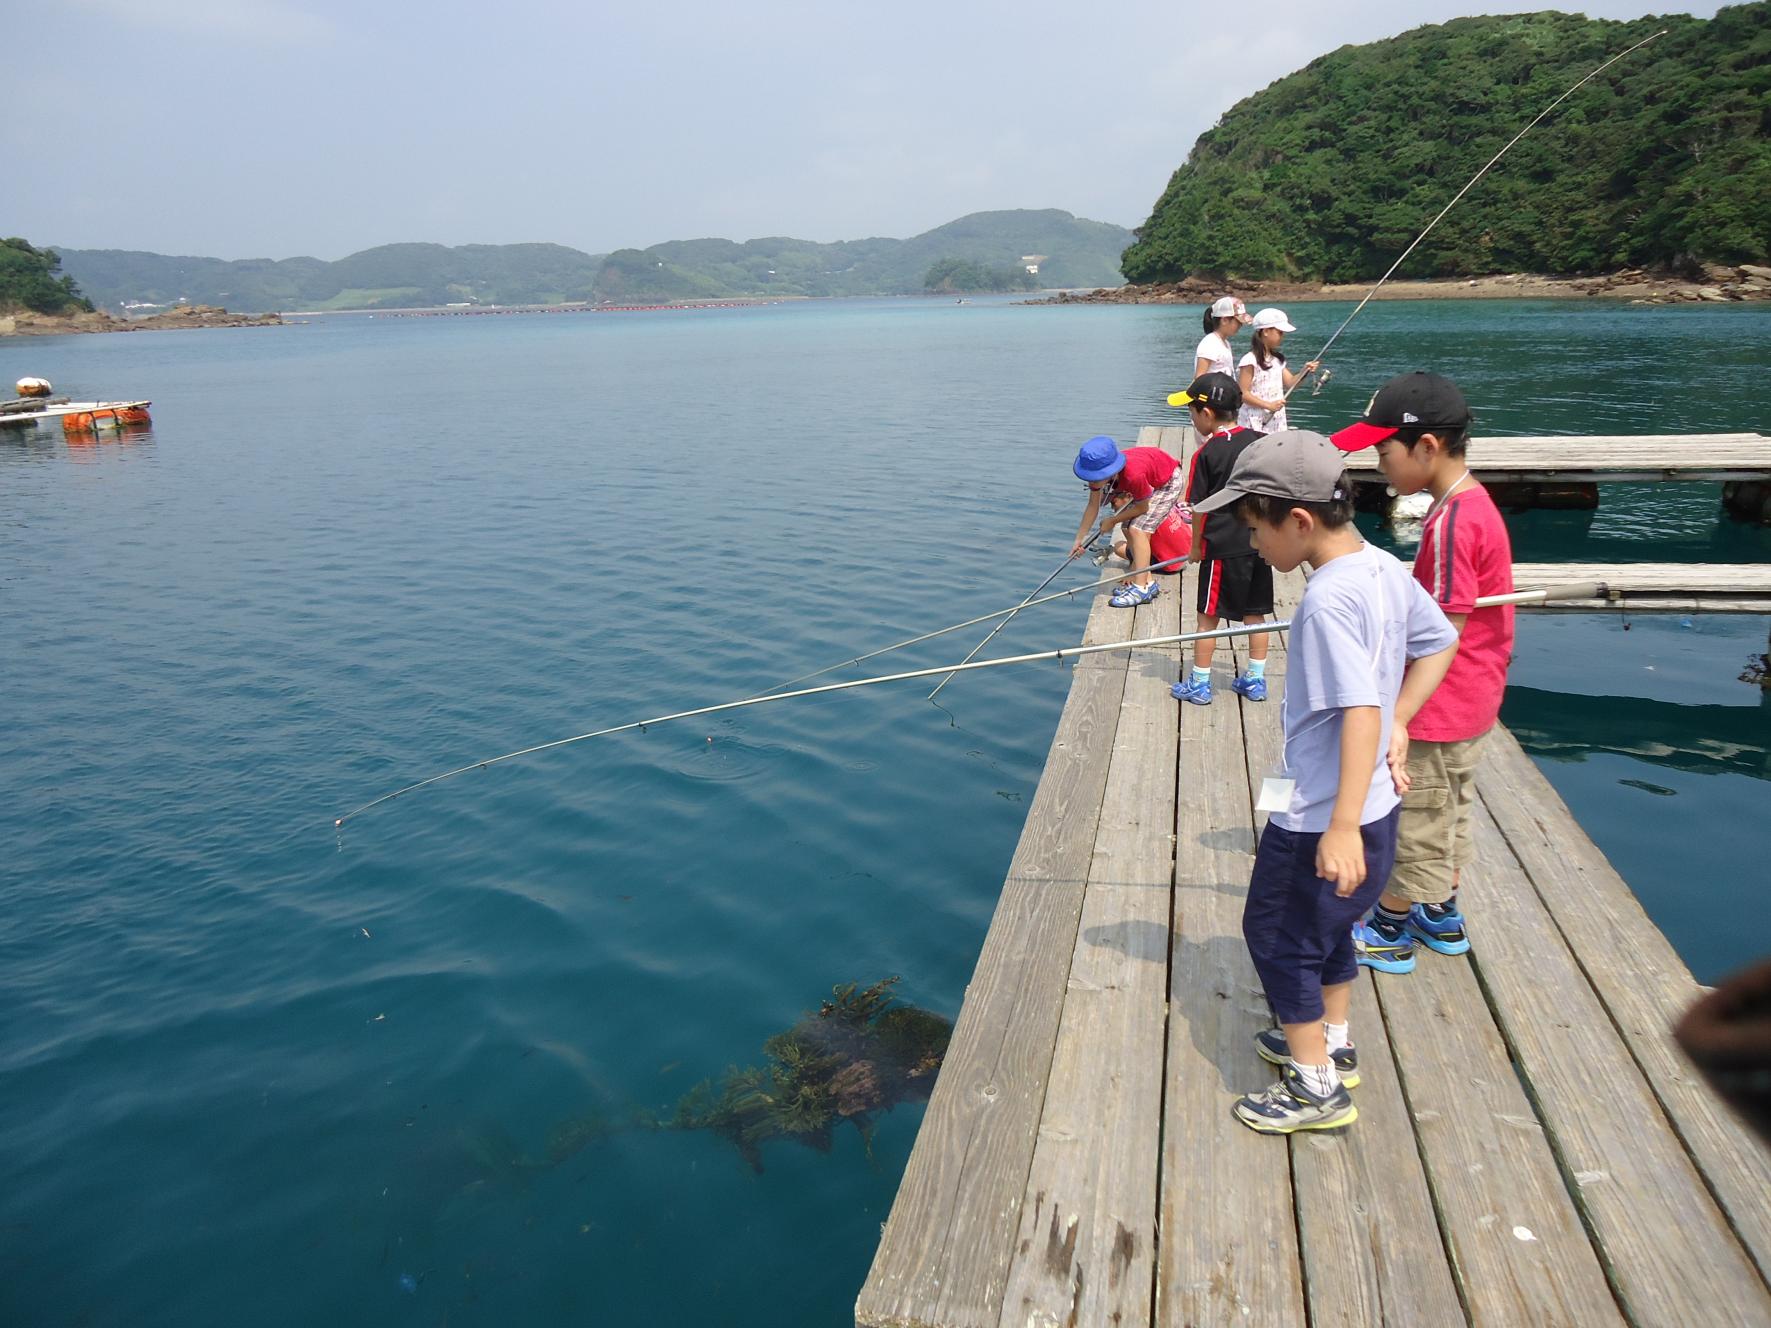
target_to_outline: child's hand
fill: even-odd
[[[1393,724],[1389,749],[1386,759],[1396,792],[1400,797],[1409,791],[1412,781],[1407,769],[1407,760],[1410,741],[1406,726],[1397,721]]]
[[[1316,870],[1319,877],[1334,883],[1336,896],[1344,899],[1354,893],[1365,880],[1366,866],[1363,839],[1358,829],[1336,829],[1331,827],[1319,840],[1316,858]]]
[[[1087,542],[1087,538],[1076,540],[1070,550],[1070,557],[1073,559],[1080,556],[1084,552]]]

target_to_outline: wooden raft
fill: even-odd
[[[1240,912],[1259,826],[1253,795],[1279,752],[1278,700],[1255,706],[1222,688],[1212,707],[1178,706],[1167,693],[1182,661],[1172,647],[1082,659],[947,1056],[855,1314],[866,1328],[1019,1328],[1024,1325],[1620,1325],[1771,1323],[1771,1159],[1695,1078],[1665,1032],[1699,991],[1691,975],[1510,734],[1497,730],[1485,755],[1469,890],[1473,956],[1450,959],[1424,952],[1410,977],[1361,976],[1352,1014],[1361,1057],[1360,1120],[1346,1131],[1284,1139],[1254,1135],[1230,1117],[1231,1099],[1272,1080],[1250,1041],[1271,1019],[1240,935]],[[1130,613],[1095,600],[1085,640],[1164,635],[1192,626],[1192,576]],[[1185,452],[1186,431],[1148,429],[1138,441]],[[1268,669],[1276,699],[1284,680],[1284,642],[1275,636]],[[1279,617],[1295,609],[1302,578],[1281,577]],[[1248,647],[1219,645],[1219,680]]]
[[[1615,609],[1627,612],[1760,613],[1771,611],[1771,564],[1610,564],[1588,563],[1540,564],[1515,563],[1514,584],[1521,589],[1591,581],[1604,583],[1608,591],[1604,597],[1518,606],[1527,611],[1555,611]]]
[[[1703,435],[1492,437],[1472,439],[1469,450],[1469,468],[1484,483],[1606,483],[1648,481],[1771,481],[1771,438],[1753,432]],[[1356,478],[1382,482],[1375,448],[1349,454],[1347,463]]]

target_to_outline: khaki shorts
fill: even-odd
[[[1184,505],[1186,483],[1182,467],[1177,465],[1173,475],[1168,483],[1161,488],[1154,491],[1148,501],[1146,513],[1129,523],[1131,527],[1147,534],[1153,534],[1173,510]]]
[[[1456,870],[1469,864],[1474,856],[1471,826],[1475,771],[1486,733],[1470,739],[1452,742],[1411,741],[1406,765],[1413,784],[1402,800],[1395,866],[1385,891],[1415,903],[1445,903],[1453,893]]]

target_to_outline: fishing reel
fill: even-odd
[[[1322,390],[1333,375],[1333,369],[1323,368],[1317,376],[1312,388],[1311,397],[1319,396]]]

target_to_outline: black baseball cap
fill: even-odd
[[[1203,406],[1212,410],[1215,414],[1224,415],[1239,409],[1243,402],[1242,392],[1236,380],[1224,373],[1212,372],[1200,376],[1184,391],[1173,393],[1167,398],[1169,405],[1177,407]]]
[[[1469,427],[1472,417],[1468,403],[1459,389],[1445,376],[1423,371],[1416,371],[1390,379],[1372,397],[1361,420],[1333,434],[1332,442],[1345,452],[1358,451],[1389,438],[1403,428],[1462,430]]]

